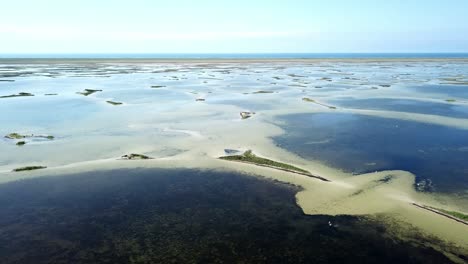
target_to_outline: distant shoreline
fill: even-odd
[[[176,62],[189,63],[240,63],[289,62],[315,63],[320,62],[367,62],[400,61],[408,62],[417,61],[468,61],[468,53],[464,52],[441,52],[437,53],[15,53],[0,53],[0,63],[66,63],[70,62],[79,63],[151,63],[172,63]]]
[[[309,63],[332,62],[364,63],[381,62],[464,62],[468,62],[468,58],[423,58],[400,58],[394,57],[396,58],[0,58],[0,64],[53,64],[74,63],[78,64],[99,63],[125,63],[140,64],[163,63],[201,63],[205,64],[220,63]]]

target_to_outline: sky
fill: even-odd
[[[468,52],[468,0],[267,0],[197,0],[125,0],[0,0],[0,54],[61,53],[301,53],[444,52]]]

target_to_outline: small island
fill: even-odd
[[[97,92],[101,92],[103,90],[91,89],[84,89],[84,91],[82,92],[77,92],[77,94],[80,94],[86,96],[90,95]]]
[[[142,154],[138,154],[132,153],[130,154],[124,155],[120,158],[122,159],[127,160],[142,160],[153,159],[150,157]]]
[[[34,134],[28,135],[24,135],[14,132],[15,133],[11,133],[5,136],[5,138],[10,139],[16,139],[33,138],[42,138],[50,140],[53,140],[55,137],[51,135],[32,135]]]
[[[121,105],[124,103],[120,102],[110,101],[106,101],[107,103],[115,106],[116,105]]]
[[[244,112],[240,112],[240,115],[242,119],[247,119],[251,117],[255,114],[255,112],[251,112],[243,111]]]
[[[241,155],[232,155],[219,157],[219,159],[230,161],[240,162],[249,164],[253,164],[259,166],[267,167],[288,172],[290,172],[316,178],[323,181],[329,181],[329,180],[320,176],[313,175],[313,174],[306,170],[292,165],[256,156],[251,150],[247,150]]]
[[[48,168],[45,166],[24,166],[26,167],[22,167],[14,169],[13,168],[13,172],[17,172],[28,171],[42,169]]]
[[[275,92],[271,91],[259,90],[260,91],[256,91],[251,94],[270,94]]]
[[[17,94],[8,95],[4,96],[0,96],[0,98],[6,98],[21,97],[34,96],[34,94],[25,92],[21,92]]]
[[[447,210],[419,204],[415,203],[411,203],[415,206],[443,216],[463,224],[468,225],[468,215],[465,214],[460,212]]]
[[[327,105],[316,101],[316,100],[306,97],[302,98],[302,100],[304,100],[302,101],[314,103],[328,108],[331,109],[336,109],[336,107],[334,106]]]

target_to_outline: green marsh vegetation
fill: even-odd
[[[429,207],[433,209],[441,212],[454,217],[465,221],[468,221],[468,215],[464,213],[460,212],[447,210],[439,208],[431,207]]]
[[[114,105],[121,105],[124,103],[120,102],[110,101],[105,101],[109,104]]]
[[[334,106],[332,106],[321,103],[313,99],[306,97],[302,98],[303,101],[313,103],[326,107],[330,109],[338,109]]]
[[[130,153],[132,154],[123,155],[121,158],[121,159],[132,160],[140,160],[153,159],[150,157],[142,154]]]
[[[43,169],[48,168],[45,166],[24,166],[26,167],[21,167],[13,169],[13,172],[16,172],[29,171]]]
[[[55,137],[51,135],[33,135],[35,134],[28,135],[24,135],[14,132],[16,133],[11,133],[5,136],[5,138],[12,139],[16,139],[33,138],[44,138],[49,140],[53,140]]]
[[[82,94],[80,95],[88,96],[97,92],[102,92],[102,90],[96,89],[84,89],[84,91],[82,92],[77,92],[77,94]]]
[[[255,114],[255,112],[251,112],[243,111],[244,112],[240,112],[240,115],[242,119],[247,119],[251,117]]]
[[[268,159],[256,156],[251,150],[247,150],[241,155],[224,156],[219,158],[223,160],[235,161],[251,163],[258,165],[262,165],[289,170],[304,173],[311,173],[306,170],[297,167],[292,165],[280,162],[275,161]]]
[[[251,94],[270,94],[275,92],[271,91],[259,90],[260,91],[256,91]]]
[[[4,96],[0,96],[0,98],[8,98],[19,97],[23,97],[34,96],[34,94],[25,92],[21,92],[17,94],[8,95]]]

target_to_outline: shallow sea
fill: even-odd
[[[431,181],[430,198],[456,194],[458,201],[465,199],[468,189],[468,63],[462,60],[381,60],[360,62],[355,60],[323,61],[220,62],[215,60],[152,62],[127,62],[121,56],[119,61],[62,59],[57,61],[0,60],[0,98],[0,118],[0,245],[0,257],[4,263],[129,263],[182,262],[205,263],[217,261],[263,263],[448,263],[448,259],[431,246],[436,245],[450,253],[451,247],[436,239],[420,234],[419,229],[407,226],[405,242],[380,221],[386,215],[350,216],[305,215],[295,203],[297,187],[224,170],[205,170],[202,165],[224,154],[226,149],[247,150],[312,169],[317,161],[335,169],[355,173],[346,179],[367,179],[361,173],[385,170],[406,170],[416,175],[416,182]],[[105,164],[127,164],[130,169],[88,172],[58,177],[42,177],[25,180],[29,172],[13,173],[13,169],[25,166],[48,166],[43,171],[46,176],[60,170]],[[158,162],[185,161],[194,169],[142,169],[119,157],[131,153],[146,154]],[[256,112],[249,119],[241,119],[240,111]],[[3,138],[10,133],[25,135],[24,139]],[[467,259],[463,249],[454,252],[462,261]],[[33,95],[16,97],[20,92]],[[346,188],[346,183],[332,188]],[[460,59],[466,55],[452,55]]]

